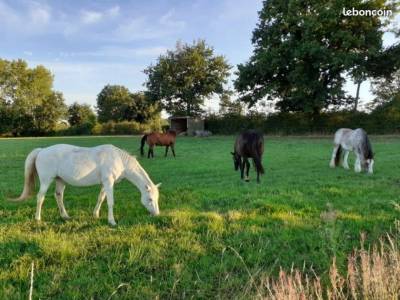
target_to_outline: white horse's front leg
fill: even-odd
[[[335,168],[336,164],[335,163],[336,154],[340,146],[341,145],[335,145],[333,150],[331,159],[330,164],[329,164],[331,168]]]
[[[40,189],[37,195],[37,205],[35,219],[38,221],[42,220],[41,219],[41,211],[42,207],[45,197],[45,195],[50,185],[50,183],[45,183],[41,182],[40,185]]]
[[[65,220],[71,219],[70,218],[65,208],[63,201],[63,197],[65,188],[65,184],[61,179],[57,179],[56,182],[56,186],[55,197],[57,202],[61,217]]]
[[[108,210],[108,221],[111,226],[115,226],[116,224],[114,217],[113,211],[114,201],[113,192],[113,188],[114,182],[108,181],[104,183],[103,184],[104,190],[107,198]]]
[[[343,168],[348,169],[349,169],[348,160],[348,158],[350,151],[346,150],[345,151],[343,162]]]
[[[355,172],[359,173],[360,171],[361,173],[361,162],[359,154],[356,151],[356,156],[357,156],[354,167]]]
[[[106,195],[106,194],[103,187],[102,187],[98,197],[98,200],[94,210],[93,214],[95,218],[99,218],[100,210],[102,204],[105,199]]]

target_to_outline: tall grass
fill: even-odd
[[[329,272],[329,282],[323,285],[319,276],[315,275],[311,278],[298,270],[292,270],[288,272],[281,270],[277,279],[269,277],[262,279],[259,287],[257,288],[258,298],[265,299],[283,300],[302,299],[330,299],[334,300],[349,299],[400,299],[400,253],[395,237],[388,235],[380,239],[379,243],[372,246],[372,248],[366,249],[364,245],[365,236],[362,233],[361,240],[361,247],[348,256],[347,271],[340,275],[336,262],[334,257]]]

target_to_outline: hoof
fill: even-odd
[[[108,222],[111,227],[113,227],[117,226],[117,223],[115,221],[109,222],[111,221]]]
[[[62,216],[62,219],[65,221],[67,221],[71,219],[71,217],[69,216]]]

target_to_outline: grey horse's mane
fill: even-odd
[[[372,159],[374,158],[374,154],[373,153],[371,144],[367,135],[364,130],[363,133],[363,139],[362,143],[363,145],[362,149],[364,156],[365,159]]]

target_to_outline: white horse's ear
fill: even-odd
[[[159,188],[162,184],[163,183],[160,183],[156,184],[156,187]]]
[[[151,191],[151,187],[148,185],[146,185],[146,189],[149,193]]]

